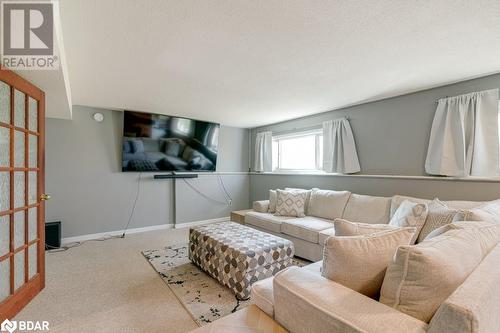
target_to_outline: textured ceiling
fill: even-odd
[[[225,125],[252,127],[321,112],[360,102],[388,97],[500,71],[500,0],[470,1],[363,1],[224,0],[203,1],[193,0],[62,0],[61,5],[62,24],[73,104],[164,113],[220,122]]]

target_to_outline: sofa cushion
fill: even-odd
[[[311,197],[308,209],[308,215],[314,216],[327,219],[333,220],[336,218],[341,218],[342,216],[348,200],[349,200],[350,192],[346,191],[336,191],[326,190],[312,189]]]
[[[401,203],[388,224],[395,227],[414,227],[416,231],[412,239],[410,244],[414,244],[416,241],[422,229],[425,224],[428,213],[428,205],[420,203],[414,203],[408,200],[406,200]]]
[[[495,246],[468,277],[462,285],[440,306],[430,322],[429,333],[454,332],[469,332],[473,333],[484,332],[500,332],[500,321],[497,316],[500,312],[500,288],[497,287],[500,280],[500,244]]]
[[[344,219],[334,219],[335,233],[336,236],[355,236],[369,234],[386,230],[396,229],[398,227],[391,226],[387,224],[378,224],[360,223],[348,221]]]
[[[406,200],[411,201],[409,202],[418,203],[429,204],[433,201],[431,200],[425,199],[407,196],[398,195],[394,195],[391,200],[390,217],[392,218],[397,209],[401,204],[403,202]]]
[[[365,223],[383,224],[389,222],[390,217],[391,198],[354,194],[353,192],[350,196],[344,211],[342,218],[347,220]]]
[[[327,278],[354,290],[369,297],[377,297],[384,279],[385,272],[397,248],[402,245],[408,245],[413,237],[415,230],[414,228],[399,228],[394,230],[387,230],[367,235],[344,237],[333,236],[326,239],[323,255],[323,262],[322,275]]]
[[[305,216],[307,217],[287,220],[281,224],[281,232],[288,235],[310,242],[315,243],[319,243],[319,232],[322,230],[329,229],[333,227],[333,222],[329,220],[308,216]]]
[[[426,240],[419,244],[411,246],[400,246],[387,270],[381,290],[380,302],[428,323],[438,308],[464,281],[486,255],[500,240],[500,225],[478,222],[477,226],[463,229],[451,230],[439,236]]]
[[[322,230],[319,233],[319,238],[318,240],[319,244],[323,246],[327,238],[335,235],[335,228],[333,227],[328,229]]]
[[[259,228],[271,231],[271,232],[280,233],[281,229],[281,223],[286,220],[293,219],[292,217],[274,216],[273,214],[252,211],[245,214],[245,224],[252,225]]]
[[[269,190],[269,213],[273,213],[274,214],[276,210],[277,192],[276,190]]]
[[[282,216],[305,217],[305,205],[308,194],[308,191],[284,191],[277,189],[277,198],[275,215]]]
[[[252,302],[256,305],[263,311],[271,317],[274,317],[274,304],[273,285],[273,281],[274,277],[270,277],[256,282],[252,284],[251,291],[251,298]]]
[[[457,209],[452,209],[448,207],[442,202],[438,199],[434,199],[428,206],[428,212],[426,220],[424,225],[421,229],[417,242],[421,242],[433,231],[441,227],[454,221],[466,221],[470,213],[468,211]]]

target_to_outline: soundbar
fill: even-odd
[[[154,175],[154,179],[169,179],[186,178],[198,178],[198,174],[157,174],[159,175]]]

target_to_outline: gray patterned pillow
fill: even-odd
[[[284,191],[278,189],[277,192],[276,210],[274,215],[278,216],[282,216],[305,217],[305,205],[308,194],[308,191]]]
[[[428,206],[428,212],[426,220],[424,225],[422,228],[418,237],[417,243],[421,242],[433,231],[447,224],[451,223],[455,221],[466,221],[471,212],[459,209],[451,209],[438,199],[436,197]]]

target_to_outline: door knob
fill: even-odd
[[[47,194],[43,194],[40,196],[40,200],[42,201],[46,201],[51,199],[51,196]]]

